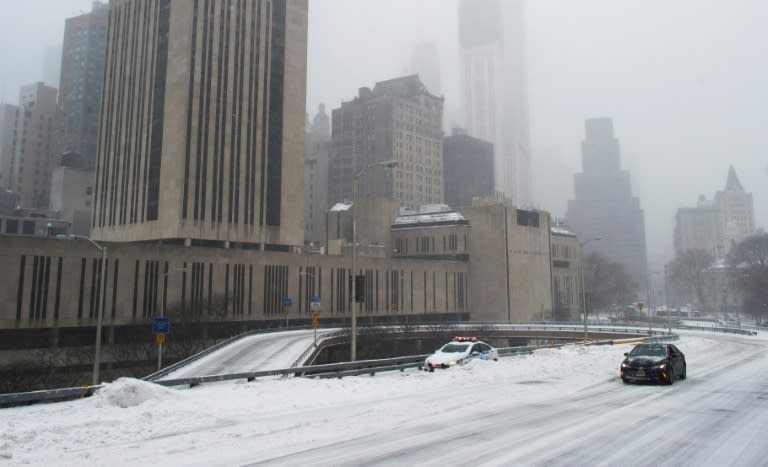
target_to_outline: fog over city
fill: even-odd
[[[710,198],[725,185],[729,165],[733,165],[745,190],[754,194],[756,227],[768,225],[768,158],[764,126],[768,119],[768,28],[768,3],[760,0],[685,0],[669,1],[601,0],[530,0],[525,4],[534,206],[564,217],[567,200],[573,198],[573,173],[581,171],[580,144],[584,137],[584,120],[593,117],[611,117],[622,149],[622,165],[632,173],[632,188],[645,213],[649,261],[657,264],[672,257],[672,234],[676,208],[694,205],[700,193]],[[358,88],[410,73],[410,59],[414,46],[423,40],[434,43],[439,53],[446,126],[463,125],[459,99],[457,1],[449,0],[310,0],[307,110],[312,116],[321,102],[331,109],[356,96]],[[90,11],[90,0],[3,0],[0,18],[0,100],[16,104],[21,85],[43,80],[45,50],[61,42],[65,18]]]

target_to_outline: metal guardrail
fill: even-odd
[[[76,399],[93,395],[97,390],[103,387],[102,385],[84,387],[62,388],[58,389],[16,393],[0,394],[0,407],[6,407],[30,403],[49,402],[53,402]]]

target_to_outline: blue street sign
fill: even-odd
[[[313,303],[319,303],[320,301],[320,297],[318,296],[313,296],[310,298],[310,302]]]
[[[292,306],[292,302],[291,298],[284,298],[283,301],[283,306],[286,307],[290,307]]]
[[[157,317],[153,319],[152,330],[153,334],[168,334],[170,330],[170,321],[168,317]]]

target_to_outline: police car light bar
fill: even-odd
[[[473,342],[477,341],[477,338],[474,336],[455,336],[454,341],[461,342],[463,342],[468,341]]]

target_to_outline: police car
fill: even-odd
[[[463,365],[476,358],[497,361],[499,356],[497,349],[479,340],[475,337],[456,336],[453,341],[444,345],[432,355],[425,360],[425,370],[432,372],[437,368],[448,368],[455,365]]]

